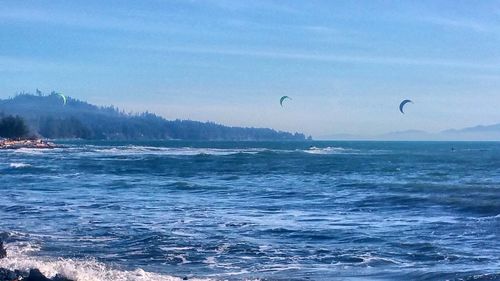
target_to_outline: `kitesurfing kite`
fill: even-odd
[[[404,106],[408,103],[414,103],[411,100],[407,99],[405,100],[404,100],[400,103],[399,108],[400,111],[403,115],[404,113]]]
[[[292,99],[288,96],[282,96],[280,99],[280,104],[283,108],[283,103],[286,99],[290,99],[290,100]]]
[[[63,105],[66,105],[67,101],[67,98],[65,97],[66,96],[60,93],[57,93],[57,95],[59,95],[63,100]]]

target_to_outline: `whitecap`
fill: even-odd
[[[311,154],[336,154],[349,153],[353,153],[360,152],[357,150],[340,147],[329,147],[321,148],[315,147],[313,146],[308,149],[303,151],[303,152]]]
[[[216,258],[212,256],[208,256],[210,257],[205,258],[204,263],[208,265],[210,267],[214,267],[217,263]]]
[[[52,278],[58,275],[77,281],[149,281],[153,280],[158,281],[180,281],[182,278],[164,274],[159,274],[145,271],[139,268],[134,270],[122,270],[111,268],[105,264],[92,259],[83,260],[67,259],[59,258],[59,259],[30,256],[29,252],[38,251],[38,247],[30,244],[6,244],[8,257],[0,260],[0,268],[6,268],[10,270],[27,270],[35,268],[39,269],[45,276]],[[212,280],[210,279],[204,279],[190,278],[190,280]]]
[[[111,148],[107,147],[101,148],[94,148],[89,152],[98,154],[123,156],[132,155],[156,155],[179,156],[186,156],[209,155],[221,156],[237,154],[255,154],[269,150],[262,148],[247,148],[243,149],[233,148],[235,149],[227,148],[205,148],[183,147],[162,147],[140,146],[125,146],[123,147],[115,147]]]
[[[9,166],[11,168],[17,169],[22,168],[31,167],[31,165],[29,164],[18,162],[13,162],[15,163],[10,163]]]
[[[45,151],[50,151],[51,149],[33,148],[20,148],[15,150],[15,153],[30,154],[37,155],[41,154]]]

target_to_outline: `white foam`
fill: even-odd
[[[108,155],[145,155],[143,154],[155,155],[187,156],[206,155],[216,155],[220,156],[238,154],[242,153],[247,154],[254,154],[268,150],[266,149],[258,148],[236,149],[205,148],[181,147],[161,147],[139,146],[124,146],[126,147],[101,148],[97,147],[93,147],[91,154],[94,153]]]
[[[58,274],[70,279],[77,281],[151,281],[179,281],[183,279],[177,277],[147,272],[139,268],[131,271],[114,269],[109,267],[102,263],[92,260],[54,259],[31,256],[28,253],[39,250],[36,246],[25,244],[6,244],[8,257],[0,260],[0,267],[12,270],[18,269],[21,270],[27,270],[35,268],[39,269],[45,276],[51,278]],[[190,279],[188,280],[212,280],[210,279]]]
[[[41,154],[45,151],[50,151],[50,149],[34,148],[20,148],[15,150],[15,153],[32,154],[36,155]]]
[[[19,169],[17,168],[22,168],[31,167],[31,165],[29,164],[24,163],[20,163],[14,162],[15,163],[11,163],[8,165],[12,168]]]
[[[390,264],[399,265],[403,263],[399,261],[395,259],[394,259],[379,257],[374,256],[370,254],[366,254],[359,257],[363,260],[362,264],[364,264],[368,266],[371,266],[379,264]]]
[[[333,147],[329,146],[329,147],[320,148],[313,146],[308,149],[300,151],[311,154],[328,155],[338,154],[361,155],[379,155],[391,153],[390,151],[386,150],[382,150],[372,149],[364,150],[351,148],[337,147]]]
[[[215,267],[216,264],[217,266],[217,262],[215,257],[211,256],[206,258],[205,258],[204,262],[206,265],[207,263],[209,267]]]
[[[174,256],[182,261],[181,262],[180,264],[185,264],[190,263],[192,262],[188,261],[186,255],[182,254],[179,254]]]
[[[160,249],[167,252],[176,251],[186,251],[191,250],[194,248],[192,247],[170,247],[160,246]]]
[[[308,148],[310,149],[304,150],[305,153],[314,154],[337,154],[350,153],[354,153],[359,152],[359,151],[352,149],[345,148],[339,147],[327,147],[323,148],[313,147]]]

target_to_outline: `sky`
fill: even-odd
[[[371,135],[394,131],[419,130],[434,132],[446,129],[500,123],[500,1],[400,1],[240,0],[108,0],[63,1],[59,0],[0,0],[0,98],[7,98],[19,92],[56,91],[97,105],[114,105],[128,112],[150,111],[169,119],[186,119],[215,122],[237,126],[269,127],[280,130],[303,132],[314,137],[342,134]],[[398,105],[404,99],[411,99],[404,116],[399,112]],[[282,95],[293,97],[283,108],[278,104]]]

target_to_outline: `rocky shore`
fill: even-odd
[[[15,149],[26,148],[45,149],[49,149],[58,147],[56,144],[46,141],[39,139],[25,139],[17,140],[7,139],[1,140],[0,138],[0,149]]]
[[[43,275],[39,270],[35,268],[27,270],[19,270],[17,269],[13,270],[5,268],[0,268],[0,281],[74,281],[58,275],[52,278],[49,278]],[[0,259],[7,258],[7,252],[4,246],[2,241],[0,241]]]

